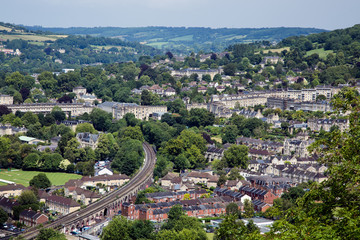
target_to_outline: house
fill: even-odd
[[[0,208],[2,208],[8,215],[12,216],[13,214],[13,208],[14,206],[18,206],[19,204],[19,203],[13,200],[6,197],[0,197]]]
[[[187,174],[186,178],[196,184],[197,183],[201,183],[207,185],[208,185],[208,181],[210,180],[209,185],[213,185],[214,178],[213,178],[214,176],[208,173],[204,172],[198,172],[194,171]]]
[[[0,136],[9,135],[14,135],[18,133],[26,133],[27,131],[28,130],[24,127],[14,127],[9,124],[0,124]]]
[[[49,210],[58,212],[61,214],[65,215],[71,213],[80,209],[80,204],[70,198],[60,197],[62,196],[51,195],[46,199],[45,206],[48,207]]]
[[[162,95],[164,94],[164,89],[159,86],[159,85],[156,84],[154,85],[149,88],[148,87],[148,91],[149,91],[155,94]]]
[[[164,95],[167,96],[172,96],[176,94],[176,92],[174,88],[170,87],[169,87],[164,91]]]
[[[205,153],[205,157],[209,163],[210,162],[211,162],[215,160],[220,159],[222,158],[224,153],[224,149],[220,148],[218,148],[210,146],[211,147],[208,147],[206,152]]]
[[[15,197],[20,195],[25,188],[23,185],[19,184],[7,184],[9,185],[0,186],[0,196],[7,197]]]
[[[272,204],[274,200],[280,197],[280,196],[274,194],[270,191],[260,189],[249,187],[241,187],[239,190],[240,193],[245,194],[250,196],[252,200],[259,200],[265,203]]]
[[[96,149],[100,135],[101,134],[93,134],[86,132],[88,133],[78,133],[76,136],[77,140],[79,141],[81,149],[82,148],[89,147],[93,149],[94,150]]]
[[[36,212],[30,209],[29,209],[22,211],[19,215],[19,222],[29,227],[37,226],[37,225],[46,223],[49,220],[47,216],[43,214],[39,213],[41,212],[39,211]]]
[[[232,190],[233,191],[237,190],[242,186],[248,186],[251,184],[245,180],[227,180],[225,184],[224,183],[224,187],[228,189],[228,190]]]
[[[214,191],[215,194],[219,196],[227,196],[233,199],[233,201],[239,202],[237,201],[239,201],[243,203],[247,200],[251,201],[251,197],[249,195],[241,193],[241,192],[234,191],[224,188],[217,187]]]
[[[113,172],[107,168],[105,168],[101,169],[100,171],[98,171],[97,175],[113,175]]]
[[[320,131],[321,129],[327,132],[329,132],[333,126],[337,126],[338,127],[340,131],[344,131],[349,128],[349,121],[346,119],[309,119],[307,123],[307,126],[313,131]]]
[[[23,136],[19,136],[19,140],[24,143],[26,143],[30,145],[35,145],[39,143],[43,143],[44,141],[31,137]]]
[[[81,201],[84,205],[88,205],[93,202],[94,202],[99,199],[100,199],[101,196],[95,192],[81,188],[77,187],[75,188],[65,188],[64,191],[65,192],[65,196],[70,196],[76,201]]]
[[[100,184],[103,185],[110,187],[119,187],[126,183],[131,178],[124,174],[114,174],[112,175],[107,175],[89,176],[85,176],[81,178],[83,188],[84,187],[95,187]]]
[[[170,172],[169,173],[164,176],[164,177],[160,179],[160,182],[161,186],[166,187],[170,187],[172,184],[172,180],[177,177],[178,177],[178,174]]]

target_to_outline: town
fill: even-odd
[[[283,239],[290,230],[287,239],[298,238],[301,226],[306,228],[304,239],[312,238],[318,231],[326,236],[335,236],[339,239],[356,239],[355,233],[348,229],[339,230],[334,220],[357,226],[358,196],[358,141],[360,102],[359,25],[341,30],[288,37],[277,41],[255,41],[248,43],[233,43],[220,51],[198,52],[160,51],[142,43],[133,43],[114,38],[75,35],[50,37],[43,42],[29,38],[41,33],[43,37],[50,33],[30,30],[25,27],[0,23],[0,52],[0,238],[8,239]],[[16,34],[30,39],[13,39],[8,38]],[[238,229],[233,235],[229,229]]]

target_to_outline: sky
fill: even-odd
[[[122,27],[161,26],[180,27],[243,28],[282,27],[312,27],[330,30],[349,27],[360,23],[360,0],[1,0],[1,8],[0,21],[9,23],[20,24],[29,26],[38,25],[46,27],[103,27],[107,26]]]

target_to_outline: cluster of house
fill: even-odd
[[[122,204],[121,214],[129,219],[151,220],[152,221],[160,222],[167,219],[170,209],[175,205],[180,205],[188,216],[197,217],[219,216],[224,214],[226,210],[226,207],[229,203],[234,202],[238,205],[241,210],[243,209],[243,201],[234,201],[229,197],[213,197],[209,198],[205,197],[208,191],[202,190],[197,190],[193,191],[165,192],[152,193],[144,195],[150,200],[154,202],[152,203],[135,204],[126,202]]]
[[[73,179],[66,182],[64,186],[61,186],[57,189],[64,188],[64,196],[55,195],[51,193],[52,191],[47,192],[43,190],[38,190],[38,195],[39,201],[44,203],[46,208],[50,211],[57,212],[58,214],[65,215],[78,210],[81,206],[81,204],[88,205],[100,199],[101,197],[101,193],[115,189],[121,186],[131,179],[127,176],[122,174],[115,174],[111,175],[104,175],[92,177],[85,176],[80,179],[76,180]],[[4,209],[9,215],[13,215],[13,207],[20,204],[15,200],[24,190],[28,190],[31,188],[18,184],[7,184],[9,185],[0,186],[0,208]],[[48,221],[48,217],[44,214],[27,209],[20,214],[20,222],[21,222],[28,226],[34,226]],[[99,192],[88,190],[89,189],[94,189],[98,188]]]
[[[192,171],[190,172],[186,172],[179,175],[175,173],[169,173],[163,177],[160,181],[161,186],[165,189],[173,191],[183,191],[192,190],[196,188],[196,184],[204,184],[206,187],[211,188],[211,187],[216,188],[219,177],[212,172],[214,171]]]
[[[167,107],[162,105],[160,106],[147,106],[139,105],[135,103],[129,103],[109,102],[105,102],[103,103],[98,105],[98,109],[99,108],[107,112],[111,113],[114,119],[121,119],[128,113],[133,113],[137,119],[149,119],[149,117],[151,117],[153,113],[158,113],[162,112],[163,113],[167,112]]]
[[[83,103],[94,104],[95,101],[99,102],[97,103],[102,103],[102,99],[97,98],[95,94],[93,93],[91,94],[87,93],[87,92],[86,88],[82,87],[83,86],[80,86],[73,88],[73,93],[75,93],[76,95],[76,97],[75,102],[79,103]]]
[[[27,131],[28,130],[24,127],[15,127],[9,124],[0,124],[0,136],[9,135],[14,135],[18,133],[26,133]]]

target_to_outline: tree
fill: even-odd
[[[119,150],[115,156],[111,164],[111,167],[116,170],[123,174],[130,175],[134,173],[141,165],[143,161],[144,154],[143,151],[142,144],[140,141],[132,139],[125,139],[127,140],[123,141],[121,145]]]
[[[336,131],[330,133],[326,133],[323,138],[316,141],[308,151],[315,152],[320,156],[319,162],[327,165],[328,169],[328,179],[318,184],[314,183],[310,186],[310,190],[305,193],[303,197],[299,198],[296,202],[298,206],[289,210],[285,217],[275,223],[271,238],[300,238],[304,239],[309,237],[317,239],[357,239],[360,233],[360,219],[358,206],[360,201],[358,186],[360,179],[358,172],[360,171],[360,160],[359,155],[360,145],[358,138],[360,131],[359,116],[360,118],[360,98],[355,90],[344,88],[335,96],[332,101],[333,106],[337,114],[349,111],[349,130],[344,132]]]
[[[25,170],[34,170],[38,168],[38,164],[40,160],[40,158],[38,154],[36,153],[30,153],[29,155],[25,157],[23,163],[22,168]]]
[[[230,171],[228,178],[230,180],[242,180],[245,178],[241,176],[239,172],[239,169],[237,168],[232,168]]]
[[[8,215],[1,207],[0,209],[0,225],[4,224],[8,219]]]
[[[254,216],[254,207],[252,203],[253,202],[250,202],[247,198],[244,202],[244,212],[243,216],[246,218],[250,218]]]
[[[248,147],[244,145],[232,145],[226,150],[225,150],[223,159],[227,164],[230,167],[239,167],[243,169],[246,169],[248,165],[249,160],[248,153]]]
[[[108,113],[98,108],[94,108],[90,114],[90,118],[92,123],[93,123],[94,128],[99,131],[106,131],[110,128],[112,120],[112,116],[111,113]]]
[[[128,240],[145,239],[153,239],[154,232],[154,228],[153,224],[149,221],[136,220],[134,221],[127,220],[125,217],[121,216],[122,217],[115,217],[104,229],[101,235],[102,240],[124,239]]]
[[[230,76],[234,76],[236,71],[236,65],[234,63],[230,63],[226,65],[225,64],[223,71],[224,69],[224,74]]]
[[[132,127],[130,126],[122,130],[121,135],[122,138],[129,138],[133,139],[138,140],[141,142],[145,141],[141,130],[139,126]]]
[[[42,189],[49,188],[51,185],[51,183],[47,176],[43,173],[39,173],[39,174],[35,176],[30,180],[29,185],[32,186],[37,187],[35,188]]]
[[[11,113],[11,111],[8,107],[4,105],[0,105],[0,117],[4,115],[6,115]]]
[[[216,240],[228,240],[245,239],[244,236],[246,232],[245,224],[241,221],[237,221],[238,217],[232,214],[225,216],[225,219],[220,223],[219,228],[215,231],[214,238]]]
[[[76,133],[85,132],[91,133],[92,134],[96,134],[97,132],[94,127],[91,123],[81,123],[76,126]]]
[[[181,109],[186,109],[185,105],[183,101],[180,99],[178,98],[173,101],[171,101],[167,102],[167,107],[169,112],[174,113],[179,113]]]
[[[316,101],[326,101],[327,100],[326,96],[325,96],[321,94],[316,97]]]
[[[35,195],[33,191],[29,190],[24,190],[20,195],[18,199],[19,204],[22,205],[38,204],[38,200],[36,195]]]
[[[66,240],[66,238],[64,234],[59,232],[54,229],[50,228],[43,228],[45,229],[41,229],[36,239],[39,240]]]
[[[235,203],[231,203],[227,205],[226,208],[226,215],[234,215],[238,217],[242,214],[240,213],[238,205]]]
[[[238,134],[238,129],[236,125],[230,125],[225,127],[224,132],[222,136],[222,142],[223,144],[228,143],[232,143],[232,144],[236,142],[237,132]]]

